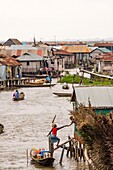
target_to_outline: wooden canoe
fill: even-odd
[[[20,91],[19,98],[17,98],[13,97],[13,100],[16,101],[24,100],[25,99],[25,95],[22,91],[21,93]]]
[[[0,134],[4,132],[4,125],[0,124]]]
[[[53,94],[58,96],[59,97],[71,97],[72,93],[70,92],[71,93],[67,92],[69,93],[62,92],[56,93],[58,92],[54,92]]]
[[[51,87],[57,84],[22,84],[20,85],[14,85],[17,87]]]
[[[31,162],[31,164],[38,164],[44,166],[51,166],[53,163],[55,159],[50,155],[52,154],[48,151],[45,151],[44,155],[42,156],[38,156],[39,154],[36,156],[33,155],[33,148],[30,152]]]

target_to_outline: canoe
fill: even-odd
[[[4,132],[4,127],[1,123],[0,126],[0,134]]]
[[[50,152],[48,151],[42,151],[44,152],[43,156],[40,154],[34,155],[33,151],[34,153],[33,148],[30,152],[31,162],[31,164],[38,164],[44,166],[52,166],[53,163],[55,159],[52,157]]]
[[[24,98],[13,98],[14,101],[17,101],[24,100]]]
[[[16,101],[24,100],[25,99],[25,95],[22,91],[21,93],[20,91],[19,98],[17,98],[13,97],[13,100]]]
[[[53,94],[58,96],[59,97],[71,97],[72,93],[70,92],[71,93],[59,92],[61,93],[54,92]]]
[[[64,85],[63,84],[62,89],[69,89],[69,86],[68,85]]]
[[[51,87],[57,84],[23,84],[21,85],[14,85],[17,87]]]

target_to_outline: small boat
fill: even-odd
[[[71,93],[59,92],[58,93],[56,92],[52,93],[56,95],[59,97],[71,97],[72,93],[70,92]]]
[[[16,98],[14,95],[13,99],[14,101],[18,101],[23,100],[25,99],[25,95],[22,91],[21,93],[20,91],[19,98]]]
[[[69,89],[69,85],[68,84],[64,84],[62,87],[62,89]]]
[[[38,150],[34,149],[36,150],[32,149],[30,152],[31,162],[31,164],[38,164],[44,166],[52,166],[53,163],[55,159],[52,157],[50,152],[45,150],[42,151]]]
[[[4,132],[4,127],[1,123],[0,126],[0,134]]]
[[[1,85],[0,86],[0,90],[4,90],[5,88],[5,86]]]
[[[44,79],[37,80],[37,79],[33,82],[26,82],[26,84],[30,84],[33,85],[31,84],[36,85],[41,85],[45,83],[47,81]]]
[[[55,85],[57,84],[49,84],[51,83],[47,84],[49,83],[45,84],[47,83],[41,84],[30,84],[29,83],[25,84],[15,85],[15,87],[51,87]]]

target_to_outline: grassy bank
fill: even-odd
[[[69,84],[73,83],[76,84],[80,84],[90,86],[98,86],[96,85],[101,86],[113,86],[113,80],[108,80],[110,79],[97,77],[95,79],[83,78],[82,77],[77,75],[72,75],[70,74],[61,78],[60,83],[64,83],[65,82]]]

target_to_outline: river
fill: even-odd
[[[12,95],[15,90],[1,91],[0,94],[0,121],[4,126],[4,133],[0,135],[0,170],[37,170],[35,169],[42,170],[73,170],[77,169],[78,170],[88,170],[87,163],[78,163],[72,158],[66,156],[66,152],[65,150],[62,165],[59,164],[61,153],[61,149],[56,150],[54,154],[55,161],[52,167],[48,167],[48,168],[40,166],[36,168],[35,166],[30,164],[30,157],[29,153],[32,147],[48,149],[48,140],[47,135],[51,128],[51,122],[54,116],[56,115],[55,123],[59,126],[65,125],[70,123],[69,116],[69,111],[67,110],[72,110],[72,105],[69,100],[69,98],[63,97],[58,97],[53,94],[56,90],[61,90],[61,86],[62,85],[58,84],[53,87],[41,88],[23,88],[19,89],[20,93],[22,90],[25,94],[25,100],[21,101],[12,101]],[[69,135],[73,138],[73,125],[62,129],[58,131],[58,135],[61,139],[61,143],[67,140]],[[28,165],[27,160],[26,152],[28,149]]]

